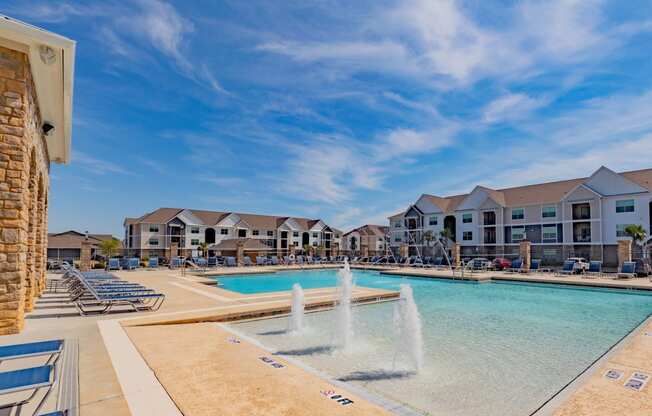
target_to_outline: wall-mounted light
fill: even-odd
[[[39,47],[39,51],[40,57],[41,59],[44,64],[49,65],[53,64],[56,60],[56,52],[50,47],[46,45],[42,45]]]

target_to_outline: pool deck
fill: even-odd
[[[35,310],[28,315],[25,329],[21,334],[2,337],[2,344],[57,338],[77,338],[79,342],[80,411],[82,415],[203,415],[207,414],[252,415],[284,415],[391,414],[385,410],[346,389],[268,353],[244,340],[233,344],[233,337],[216,323],[239,318],[248,318],[288,312],[291,293],[285,292],[244,295],[214,287],[212,280],[166,269],[117,272],[122,278],[149,286],[166,294],[166,302],[159,312],[126,313],[81,317],[60,294],[49,293],[39,299]],[[635,371],[652,374],[652,335],[652,321],[647,326],[630,337],[573,391],[569,391],[555,410],[555,416],[577,415],[652,414],[652,380],[638,392],[623,387],[625,379]],[[633,289],[652,290],[652,284],[646,279],[613,280],[605,278],[589,279],[573,276],[558,277],[547,274],[508,274],[491,272],[467,276],[478,281],[500,280],[570,284]],[[377,267],[386,273],[433,278],[450,278],[450,272],[425,269]],[[308,306],[328,306],[336,295],[333,288],[305,290]],[[376,289],[356,288],[355,294],[360,300],[377,301],[397,294]],[[354,401],[353,405],[340,405],[321,392],[330,390]],[[607,369],[624,371],[621,381],[608,380],[602,376]],[[260,267],[230,268],[227,273],[248,274]],[[276,368],[261,360],[264,355],[282,364],[284,368]],[[272,272],[282,268],[275,267],[264,271]]]

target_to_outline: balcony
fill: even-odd
[[[496,229],[494,228],[488,228],[490,229],[485,229],[483,233],[483,240],[484,244],[495,244],[496,242]]]
[[[573,243],[591,243],[591,226],[590,222],[581,222],[579,223],[573,223]]]
[[[583,203],[579,204],[572,204],[572,220],[587,220],[591,218],[591,209],[589,203]]]
[[[496,225],[496,213],[493,211],[483,212],[483,225],[487,226],[491,226]]]

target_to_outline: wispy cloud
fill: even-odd
[[[72,161],[83,166],[84,169],[94,174],[101,175],[113,174],[130,175],[133,173],[123,166],[110,161],[100,159],[83,152],[76,150],[73,153]]]
[[[522,119],[538,108],[545,106],[549,101],[544,98],[533,98],[525,94],[517,93],[511,93],[499,97],[489,103],[484,110],[483,120],[487,123],[493,123],[505,121],[513,121]]]

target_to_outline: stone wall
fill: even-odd
[[[41,133],[41,119],[36,102],[34,89],[27,54],[0,47],[0,334],[18,333],[24,325],[24,312],[33,309],[34,300],[43,290],[45,279],[47,220],[47,198],[49,187],[49,158],[44,138]]]

